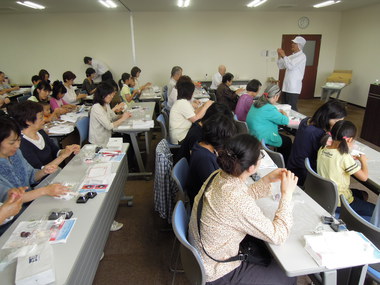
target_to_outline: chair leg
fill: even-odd
[[[184,270],[180,269],[177,269],[177,263],[179,252],[179,247],[180,245],[176,237],[174,237],[174,239],[171,253],[170,257],[169,270],[172,272],[176,273],[176,272],[180,273],[184,273]],[[173,266],[173,259],[175,255],[176,257],[175,263]],[[176,252],[176,248],[178,248],[177,253]]]
[[[180,251],[178,247],[178,251],[176,256],[175,267],[175,271],[174,269],[173,274],[172,285],[176,284],[175,283],[175,281],[176,273],[180,271],[177,270],[179,255],[180,255]]]

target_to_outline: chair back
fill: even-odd
[[[188,178],[189,171],[189,167],[187,159],[183,156],[174,166],[172,172],[172,177],[175,182],[176,183],[179,190],[182,194],[185,194],[185,189]]]
[[[189,220],[183,201],[178,201],[173,212],[172,222],[173,230],[177,239],[180,243],[180,252],[182,265],[186,275],[191,284],[197,285],[201,285],[205,284],[205,272],[202,260],[198,252],[189,242],[187,238],[188,226]]]
[[[348,229],[360,232],[365,236],[378,248],[380,248],[380,228],[368,222],[355,212],[351,207],[345,198],[344,195],[340,195],[341,207],[340,218],[345,222]],[[373,269],[368,271],[369,275],[374,278],[378,283],[380,279],[380,263],[369,265]],[[374,270],[378,271],[377,272],[377,277],[375,277],[376,273]]]
[[[164,115],[161,113],[156,119],[156,120],[159,124],[161,128],[162,134],[162,138],[167,139],[165,140],[169,141],[169,137],[168,132],[166,125],[166,121]]]
[[[25,102],[30,96],[31,98],[31,94],[27,94],[17,97],[18,104],[19,103]]]
[[[243,121],[239,121],[238,119],[234,117],[235,123],[237,129],[237,133],[240,134],[249,134],[247,123]]]
[[[164,87],[163,85],[162,92],[163,101],[162,105],[162,109],[167,109],[168,99],[168,88],[166,84]]]
[[[278,152],[276,152],[270,149],[266,146],[265,141],[266,140],[262,139],[262,144],[263,148],[268,154],[276,165],[280,168],[285,168],[285,164],[284,159],[282,154]]]
[[[307,157],[305,160],[305,166],[308,172],[306,178],[304,185],[304,191],[310,196],[321,206],[328,212],[332,215],[334,215],[338,204],[338,192],[336,183],[319,175],[311,168],[309,159]]]
[[[215,102],[217,101],[216,97],[215,90],[211,89],[208,89],[208,93],[210,97],[210,101],[211,100]]]
[[[164,116],[165,120],[166,129],[169,130],[169,115],[170,111],[166,109],[162,109],[161,112],[162,115]]]
[[[85,141],[87,141],[89,133],[89,117],[87,116],[85,117],[80,117],[77,121],[75,125],[75,126],[78,130],[80,139],[80,141],[79,145],[81,146],[83,145]]]

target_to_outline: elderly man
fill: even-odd
[[[302,80],[303,80],[306,63],[306,57],[302,50],[306,42],[306,40],[302,37],[298,36],[292,40],[292,55],[286,56],[284,50],[280,48],[278,50],[277,48],[278,58],[277,64],[280,69],[286,69],[285,76],[282,88],[283,100],[284,104],[290,104],[293,110],[297,111],[297,104],[298,98],[301,92],[302,86]]]
[[[174,66],[171,71],[171,77],[167,86],[167,94],[168,100],[167,107],[170,109],[174,103],[177,99],[177,94],[176,92],[172,92],[175,87],[178,80],[182,75],[183,70],[182,69],[182,68],[178,66]]]
[[[213,75],[212,79],[212,83],[210,87],[210,89],[212,89],[216,90],[222,81],[222,78],[223,76],[226,72],[226,67],[224,65],[220,65],[218,68],[218,72]]]

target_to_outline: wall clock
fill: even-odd
[[[298,24],[299,28],[304,29],[306,29],[309,25],[310,21],[308,17],[304,16],[300,18],[299,17]]]

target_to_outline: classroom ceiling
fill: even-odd
[[[88,12],[117,11],[147,12],[180,11],[180,10],[187,11],[332,11],[336,12],[354,9],[380,3],[380,0],[341,0],[340,3],[327,7],[316,9],[311,6],[324,1],[325,0],[269,0],[262,5],[256,8],[247,8],[246,4],[252,0],[191,0],[189,8],[181,8],[177,7],[177,0],[112,0],[119,6],[114,9],[108,9],[103,6],[96,0],[29,0],[45,6],[45,10],[36,10],[22,6],[16,3],[16,0],[0,0],[0,14],[49,13],[81,13]]]

